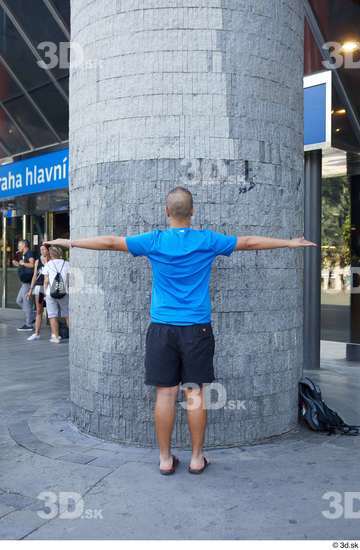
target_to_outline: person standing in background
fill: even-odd
[[[16,302],[23,311],[25,315],[25,324],[17,329],[19,331],[32,331],[35,319],[35,315],[33,301],[26,298],[29,291],[33,275],[35,260],[33,252],[30,249],[30,245],[29,240],[25,239],[18,242],[18,250],[21,257],[20,261],[14,260],[12,262],[13,266],[18,267],[18,276],[21,282],[21,286],[17,296]]]
[[[68,290],[69,286],[68,282],[69,276],[69,262],[63,259],[63,252],[61,248],[57,246],[50,246],[49,250],[50,258],[46,265],[43,267],[44,281],[44,288],[47,312],[51,328],[51,335],[50,342],[55,343],[60,343],[61,339],[59,336],[59,325],[58,318],[64,318],[67,325],[69,325],[68,321],[69,311],[69,297]],[[55,298],[51,296],[51,288],[58,273],[65,283],[66,293],[62,298]]]
[[[32,341],[40,339],[40,334],[44,304],[44,277],[43,270],[50,258],[49,247],[41,244],[40,251],[41,257],[35,261],[34,271],[29,291],[26,296],[27,300],[32,300],[33,295],[35,298],[36,313],[35,326],[35,331],[31,336],[27,338],[28,341]]]

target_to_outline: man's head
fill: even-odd
[[[27,250],[28,250],[30,246],[30,242],[26,239],[25,239],[18,241],[18,250],[22,253]]]
[[[50,246],[49,250],[50,258],[53,259],[62,259],[63,257],[63,252],[61,248],[57,246]]]
[[[167,196],[166,201],[166,212],[167,216],[178,223],[183,223],[190,224],[191,218],[193,214],[193,198],[191,192],[187,189],[183,187],[179,186],[170,191]]]

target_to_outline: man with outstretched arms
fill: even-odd
[[[244,236],[226,235],[206,229],[200,230],[191,228],[191,220],[194,211],[192,194],[187,188],[177,187],[168,193],[165,208],[169,227],[164,230],[156,229],[152,231],[132,236],[101,236],[76,240],[57,239],[46,243],[68,247],[125,252],[130,252],[134,257],[145,256],[149,259],[153,274],[150,320],[146,336],[145,369],[145,384],[156,386],[155,421],[156,433],[160,451],[160,472],[165,475],[174,473],[179,460],[171,452],[171,438],[176,412],[176,400],[180,383],[184,390],[186,399],[198,403],[197,407],[187,406],[188,423],[192,442],[192,454],[189,468],[190,473],[198,474],[204,471],[208,463],[203,453],[203,447],[207,416],[204,400],[204,386],[214,381],[213,360],[215,345],[211,322],[211,306],[209,288],[212,263],[218,255],[229,256],[236,251],[318,246],[304,238],[282,239],[258,236]]]

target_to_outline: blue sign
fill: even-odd
[[[304,78],[304,146],[305,150],[325,149],[331,146],[331,118],[332,88],[331,71],[323,71],[323,72],[308,76]]]
[[[0,200],[7,198],[53,190],[68,188],[69,156],[69,150],[68,148],[49,153],[8,164],[0,166]]]
[[[325,83],[320,85],[304,89],[304,145],[316,144],[321,143],[326,141],[326,87]]]

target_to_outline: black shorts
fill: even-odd
[[[145,377],[145,384],[166,387],[175,386],[179,384],[197,384],[210,383],[215,381],[213,363],[213,359],[215,348],[215,341],[212,329],[211,323],[197,324],[183,326],[151,322],[146,332]]]

